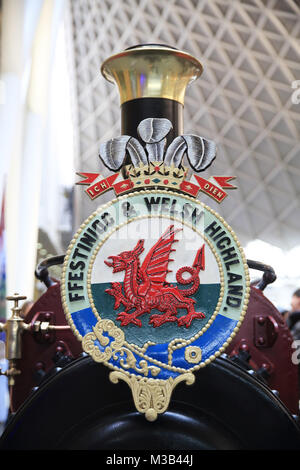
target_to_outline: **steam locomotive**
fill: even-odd
[[[92,358],[76,335],[66,312],[61,281],[50,278],[49,269],[52,265],[66,263],[66,255],[46,259],[36,269],[36,276],[48,289],[33,305],[25,319],[21,318],[18,302],[24,298],[16,294],[9,298],[14,304],[12,317],[0,327],[6,331],[6,351],[9,367],[7,373],[10,390],[10,415],[0,442],[0,449],[65,449],[146,450],[265,449],[300,449],[299,402],[299,387],[298,366],[292,363],[292,337],[281,315],[263,293],[265,287],[277,278],[273,269],[257,261],[247,260],[248,268],[263,272],[261,280],[249,286],[249,300],[244,318],[238,330],[212,360],[198,370],[195,381],[189,388],[181,383],[174,389],[168,409],[155,420],[148,420],[135,408],[129,388],[125,382],[113,383],[109,378],[109,369]],[[171,132],[166,136],[169,144],[182,134],[183,97],[186,85],[202,73],[199,62],[187,54],[167,46],[149,44],[130,48],[105,62],[102,67],[103,75],[120,86],[122,119],[122,134],[141,140],[137,130],[141,121],[155,118],[171,122]],[[126,179],[130,155],[126,151],[119,157],[118,166]],[[115,299],[125,303],[125,296],[114,292]],[[141,287],[143,279],[141,275],[136,281]],[[124,323],[124,314],[120,321]]]

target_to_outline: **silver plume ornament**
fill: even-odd
[[[216,146],[214,142],[196,135],[182,135],[177,137],[173,140],[165,151],[166,141],[166,137],[172,128],[172,124],[168,119],[162,118],[147,118],[140,122],[137,130],[141,140],[145,143],[145,147],[134,137],[124,135],[110,140],[100,145],[100,149],[99,156],[106,167],[113,171],[119,171],[125,162],[126,154],[130,155],[131,162],[134,167],[142,165],[146,165],[150,162],[163,162],[167,166],[173,166],[178,168],[181,166],[184,155],[186,155],[189,163],[193,170],[197,172],[203,171],[208,168],[216,157]]]

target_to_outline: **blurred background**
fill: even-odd
[[[293,0],[170,0],[163,2],[159,0],[1,0],[0,5],[1,70],[0,85],[0,194],[1,208],[0,249],[1,317],[7,316],[5,296],[17,292],[36,300],[46,288],[34,276],[35,266],[44,258],[65,252],[76,228],[106,199],[91,201],[76,184],[76,172],[105,172],[98,157],[99,143],[120,135],[120,114],[118,90],[100,75],[100,66],[107,57],[135,44],[146,43],[164,43],[189,52],[203,63],[204,74],[188,88],[185,101],[184,121],[185,133],[193,133],[214,140],[218,147],[218,158],[205,175],[235,175],[238,189],[231,192],[221,205],[201,195],[201,200],[220,213],[233,228],[245,249],[246,257],[271,265],[278,276],[277,281],[266,288],[265,295],[280,309],[289,310],[292,293],[300,286],[300,44],[300,3]],[[59,280],[60,267],[53,267],[51,274]],[[252,272],[252,278],[262,275],[257,272]]]

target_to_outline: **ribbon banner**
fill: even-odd
[[[193,173],[192,178],[195,182],[187,181],[183,181],[177,186],[181,191],[191,196],[196,197],[200,191],[206,194],[219,203],[223,201],[227,195],[227,192],[223,189],[235,189],[237,188],[228,182],[236,177],[232,176],[213,176],[208,180]],[[93,200],[110,189],[114,189],[115,193],[117,196],[132,190],[136,186],[131,179],[123,179],[120,173],[116,173],[105,178],[104,178],[98,173],[83,173],[81,172],[77,175],[86,178],[75,184],[88,185],[88,187],[85,191],[88,196]]]
[[[211,181],[205,179],[194,174],[194,177],[199,185],[200,190],[211,197],[219,203],[223,201],[227,194],[222,188],[231,189],[236,189],[236,187],[227,182],[235,177],[231,177],[233,176],[227,177],[212,177],[218,185],[215,184]]]
[[[106,178],[97,181],[95,184],[91,184],[102,176],[98,173],[76,173],[79,175],[85,177],[85,179],[75,184],[90,185],[85,191],[92,200],[93,200],[113,187],[113,183],[115,182],[119,175],[119,173],[111,175]]]

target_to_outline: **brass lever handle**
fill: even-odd
[[[6,299],[6,300],[10,301],[14,301],[15,303],[14,308],[17,308],[18,306],[18,302],[21,300],[26,300],[27,297],[26,296],[22,296],[17,293],[15,293],[15,294],[11,296],[7,296]]]

